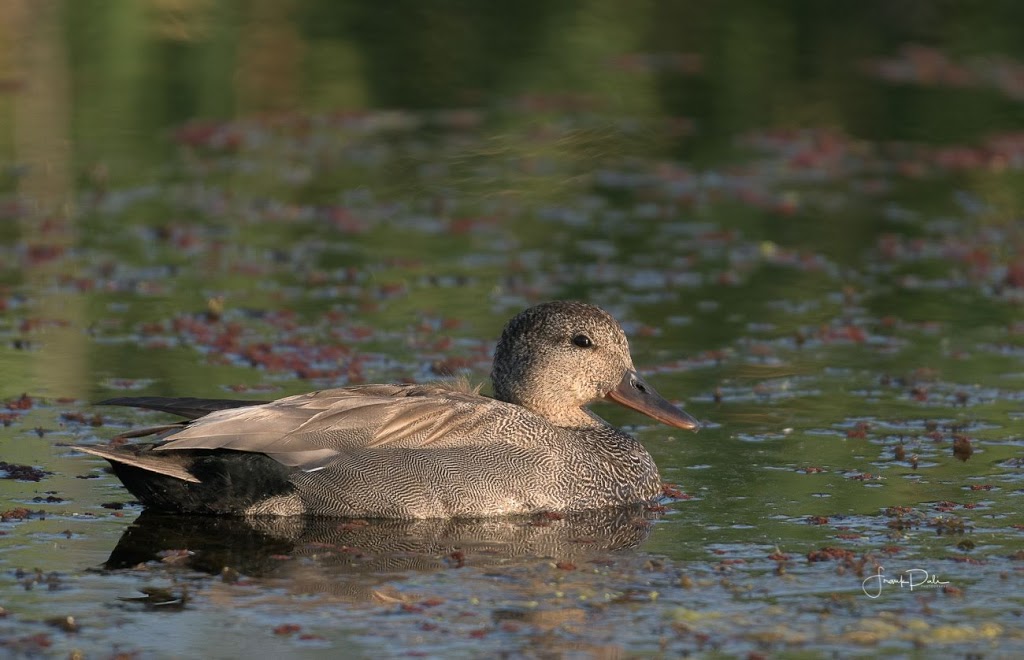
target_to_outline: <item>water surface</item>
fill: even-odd
[[[711,9],[697,3],[421,4],[24,2],[4,4],[0,82],[0,213],[0,459],[9,464],[0,483],[0,647],[19,654],[237,657],[242,654],[528,655],[1021,653],[1023,529],[1024,317],[1024,43],[1019,3],[872,4],[844,7],[746,2]],[[553,517],[471,524],[177,520],[145,515],[99,461],[67,449],[73,443],[100,443],[161,415],[92,408],[88,402],[128,394],[266,398],[351,383],[487,377],[493,343],[506,319],[531,303],[575,297],[602,305],[625,323],[640,371],[707,424],[696,437],[603,404],[596,411],[641,437],[680,496],[659,509],[582,520]],[[920,584],[879,583],[878,574]]]

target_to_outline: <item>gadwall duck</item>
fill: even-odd
[[[126,433],[126,437],[160,434],[158,444],[75,448],[109,460],[117,477],[147,508],[182,513],[253,515],[306,515],[389,518],[475,518],[552,511],[583,511],[654,500],[662,493],[658,471],[651,456],[640,443],[583,407],[606,398],[674,427],[698,431],[696,419],[668,402],[640,378],[633,365],[624,331],[610,314],[593,305],[559,300],[538,305],[519,313],[506,325],[495,351],[492,374],[494,399],[450,385],[365,385],[318,391],[268,402],[183,398],[135,397],[112,399],[101,403],[155,409],[187,417],[188,421]]]

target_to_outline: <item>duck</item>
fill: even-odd
[[[527,308],[506,323],[495,349],[491,376],[493,397],[457,383],[355,385],[311,392],[270,401],[176,397],[121,397],[98,403],[164,411],[185,420],[126,432],[106,446],[78,446],[74,449],[108,460],[115,475],[146,509],[170,513],[246,516],[301,516],[397,519],[473,519],[555,512],[577,512],[654,502],[661,496],[662,486],[655,460],[638,440],[600,418],[587,406],[607,399],[675,428],[697,431],[701,425],[693,416],[666,400],[636,372],[623,327],[607,312],[593,304],[574,301],[550,301]],[[126,439],[156,436],[153,443],[128,443]]]

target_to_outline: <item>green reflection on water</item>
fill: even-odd
[[[118,518],[91,520],[61,558],[36,559],[81,512],[108,515],[99,503],[125,497],[111,479],[77,480],[96,465],[55,445],[115,435],[121,428],[80,426],[59,416],[139,381],[139,394],[225,396],[228,385],[260,399],[360,379],[384,381],[435,377],[454,355],[475,380],[487,378],[485,349],[509,315],[535,300],[574,296],[607,306],[631,325],[635,361],[659,389],[715,425],[692,437],[645,425],[637,430],[670,480],[698,499],[672,505],[645,550],[704,567],[720,545],[775,546],[800,558],[817,547],[844,543],[860,550],[900,544],[912,558],[962,557],[961,537],[924,526],[896,535],[882,510],[955,502],[991,565],[974,587],[1005,599],[996,566],[1020,541],[1021,314],[1013,285],[971,272],[985,259],[1002,269],[1020,261],[1022,181],[1019,167],[938,171],[918,178],[898,174],[905,145],[978,145],[992,133],[1020,130],[1021,101],[989,86],[889,85],[864,74],[864,59],[894,56],[907,42],[929,43],[966,63],[1024,56],[1020,2],[956,3],[901,12],[882,2],[846,5],[743,2],[712,8],[699,3],[439,4],[54,2],[0,7],[0,167],[0,396],[30,393],[48,401],[0,432],[3,461],[40,465],[56,474],[37,484],[0,482],[12,507],[53,489],[66,499],[50,520],[23,522],[0,541],[6,565],[75,572],[97,563],[122,528]],[[213,333],[236,323],[249,343],[346,346],[339,373],[319,382],[258,368],[238,356],[226,360],[173,322],[201,318],[220,295],[226,308]],[[788,161],[742,142],[748,132],[826,128],[871,166],[792,173]],[[921,258],[885,259],[886,234],[939,245]],[[952,426],[965,425],[977,452],[965,463],[952,457]],[[634,415],[602,406],[599,411],[615,424],[647,424]],[[294,333],[264,318],[279,309],[296,312]],[[922,466],[892,459],[901,442]],[[870,424],[864,437],[847,436],[859,420]],[[961,243],[979,251],[972,262],[956,251]],[[219,140],[203,142],[202,132],[225,129]],[[372,330],[365,338],[344,335],[355,326]],[[785,250],[798,255],[792,262],[771,261]],[[50,260],[32,246],[59,250]],[[690,197],[678,188],[700,180]]]

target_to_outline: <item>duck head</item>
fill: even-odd
[[[634,367],[624,331],[612,316],[598,307],[581,302],[553,301],[532,307],[515,316],[505,327],[495,351],[492,378],[495,398],[524,407],[561,427],[591,426],[597,422],[583,407],[598,400],[607,399],[645,414],[665,424],[687,430],[699,430],[699,423],[690,415],[668,402],[640,377]]]

